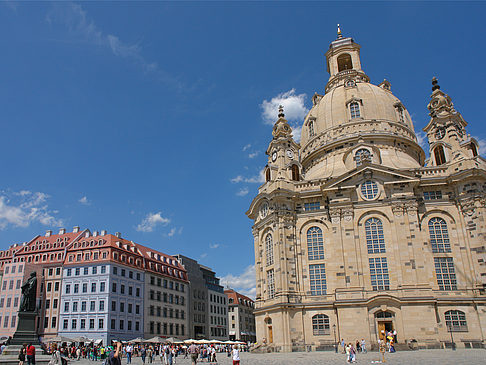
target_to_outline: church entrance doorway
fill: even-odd
[[[397,343],[397,336],[395,331],[394,322],[394,314],[388,311],[380,311],[375,314],[375,318],[377,325],[378,332],[377,335],[378,339],[383,340],[390,341],[386,338],[388,334],[392,334],[394,342]]]
[[[267,329],[267,343],[269,344],[273,343],[273,333],[272,320],[271,318],[267,318],[266,317],[265,322]]]

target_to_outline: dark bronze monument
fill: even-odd
[[[32,272],[21,288],[22,294],[18,315],[18,321],[17,328],[10,343],[12,345],[21,345],[25,343],[31,343],[35,345],[39,344],[36,328],[36,318],[38,314],[36,306],[37,296],[37,281],[36,272]]]

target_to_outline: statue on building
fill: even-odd
[[[29,277],[27,281],[23,284],[21,288],[22,294],[20,306],[19,311],[22,312],[34,312],[36,308],[36,304],[37,284],[36,272],[32,272]]]

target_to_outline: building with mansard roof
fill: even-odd
[[[434,77],[429,108],[430,121],[425,128],[430,148],[429,159],[418,144],[411,117],[405,106],[391,91],[391,84],[387,80],[373,85],[361,66],[360,46],[351,38],[339,34],[325,55],[329,76],[324,95],[315,94],[312,99],[313,104],[303,123],[301,142],[296,144],[282,108],[272,131],[272,139],[267,149],[268,163],[265,169],[266,182],[261,186],[247,213],[253,224],[257,287],[255,309],[257,341],[275,351],[331,348],[340,338],[349,343],[363,338],[374,347],[385,333],[393,333],[398,346],[438,347],[451,345],[451,337],[460,348],[484,346],[486,335],[486,271],[485,226],[486,160],[478,155],[478,142],[467,133],[467,124]]]

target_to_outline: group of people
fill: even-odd
[[[365,353],[367,352],[366,345],[366,341],[363,339],[360,340],[362,341],[356,340],[355,344],[351,343],[345,343],[344,339],[341,340],[341,345],[343,349],[343,354],[344,352],[347,356],[347,362],[353,363],[356,362],[356,353],[361,352],[361,353]]]
[[[198,346],[194,343],[192,343],[187,350],[191,358],[192,365],[196,365],[198,358],[201,358],[201,361],[208,360],[206,361],[216,363],[216,346],[213,345],[209,346],[204,345]],[[240,361],[239,351],[239,347],[240,346],[236,345],[231,346],[221,346],[218,348],[219,352],[226,351],[228,357],[232,357],[233,365],[239,365]]]

